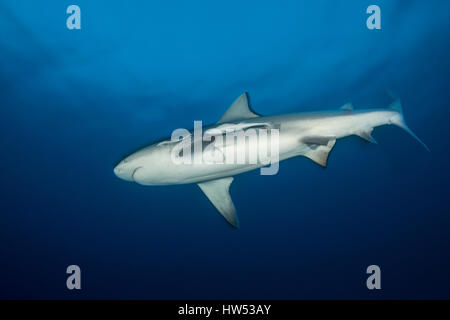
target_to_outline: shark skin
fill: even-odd
[[[373,129],[379,126],[388,125],[395,125],[405,130],[417,140],[425,149],[429,151],[428,147],[408,128],[404,119],[400,100],[396,100],[386,108],[381,108],[361,110],[353,110],[352,104],[346,104],[336,111],[290,114],[267,116],[261,116],[252,111],[249,105],[248,93],[244,93],[237,99],[216,124],[207,127],[205,132],[229,132],[234,129],[243,131],[258,127],[271,127],[279,129],[279,137],[278,144],[279,152],[278,161],[298,156],[304,156],[326,168],[329,153],[335,145],[336,140],[352,135],[356,135],[372,143],[377,143],[372,136]],[[163,185],[197,183],[201,189],[216,208],[231,225],[237,228],[239,224],[235,208],[229,193],[229,189],[235,175],[260,168],[268,165],[260,162],[239,164],[217,163],[213,164],[197,163],[184,164],[174,163],[171,157],[173,149],[178,145],[179,141],[164,140],[148,146],[130,155],[123,160],[114,168],[114,172],[119,178],[143,185]],[[247,155],[262,147],[257,140],[255,145],[246,150]],[[236,145],[219,147],[245,148],[236,141]]]

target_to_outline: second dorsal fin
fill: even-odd
[[[250,109],[248,93],[246,92],[234,101],[234,102],[220,119],[217,123],[222,123],[248,119],[259,117],[259,115],[254,112]]]
[[[351,103],[347,103],[343,105],[340,109],[340,110],[349,112],[352,111],[353,111],[353,105]]]

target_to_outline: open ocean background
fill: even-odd
[[[0,121],[1,178],[0,183],[0,298],[60,298],[193,299],[197,298],[314,299],[366,298],[371,299],[450,298],[450,144],[449,133],[450,103],[450,1],[364,1],[130,1],[95,0],[59,1],[1,0],[0,5]],[[240,218],[241,229],[232,229],[195,185],[145,187],[118,179],[112,169],[128,153],[150,142],[169,135],[176,128],[192,128],[194,120],[215,123],[237,97],[248,90],[255,111],[265,115],[320,110],[334,110],[349,101],[357,108],[385,106],[392,102],[386,90],[393,90],[402,100],[407,124],[432,149],[430,154],[400,128],[389,126],[374,130],[378,145],[372,145],[355,136],[338,141],[325,169],[302,157],[282,162],[277,176],[259,176],[259,170],[237,176],[230,190]],[[82,291],[66,289],[66,268],[73,263],[82,268]],[[365,10],[371,3],[381,6],[382,30],[367,30]],[[82,30],[66,29],[66,7],[72,3],[81,6]],[[381,266],[381,291],[366,289],[366,267],[373,264]]]

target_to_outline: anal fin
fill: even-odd
[[[373,130],[373,128],[372,128],[369,130],[356,132],[355,135],[356,135],[362,138],[367,141],[372,143],[377,144],[377,141],[373,138],[371,134]]]

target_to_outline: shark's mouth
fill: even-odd
[[[140,169],[142,168],[142,166],[138,166],[140,167],[135,168],[131,176],[131,180],[135,181],[134,177],[136,172]]]

